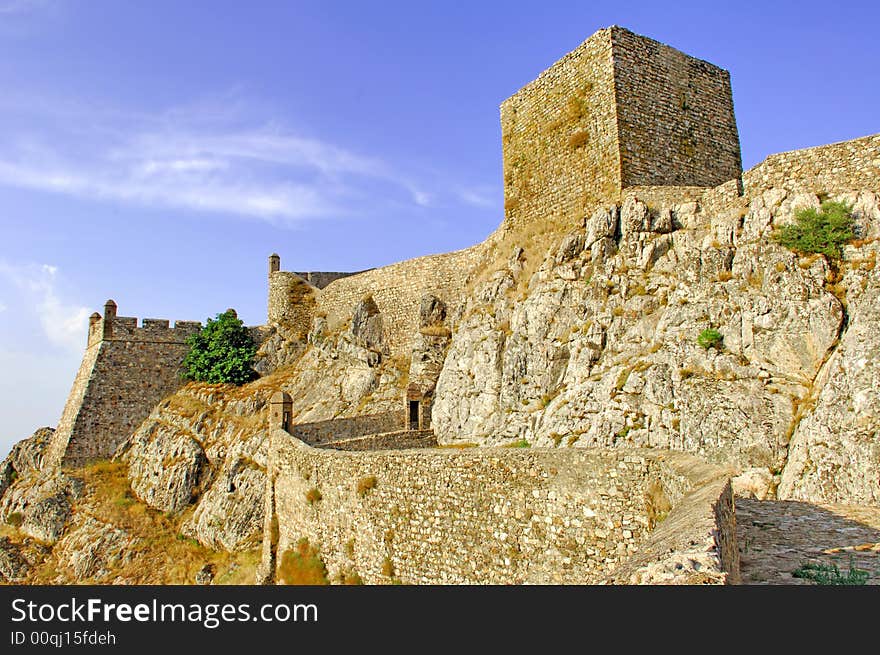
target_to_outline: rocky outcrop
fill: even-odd
[[[132,561],[136,555],[135,547],[139,544],[139,540],[121,528],[86,515],[76,520],[69,531],[57,544],[53,551],[59,564],[79,580],[93,580],[97,582],[110,582],[115,571],[120,565]]]
[[[71,504],[85,492],[82,481],[77,478],[55,470],[43,475],[36,473],[24,476],[5,493],[0,501],[0,516],[4,517],[7,523],[17,523],[21,533],[47,544],[53,544],[60,538],[71,515]]]
[[[201,444],[178,428],[162,425],[148,420],[133,434],[124,458],[129,467],[129,477],[132,487],[138,498],[152,507],[167,512],[179,512],[193,503],[204,480],[210,473],[207,466],[208,462]]]
[[[0,537],[0,582],[16,583],[24,580],[30,567],[26,559],[22,556],[19,546],[13,542],[7,537]]]
[[[880,277],[874,274],[863,279],[867,281],[864,291],[852,305],[849,326],[838,348],[828,361],[817,380],[815,396],[808,398],[803,417],[799,422],[793,436],[788,460],[782,475],[779,490],[779,498],[817,502],[880,505],[880,351]]]
[[[45,427],[37,430],[29,437],[14,444],[10,452],[0,465],[0,497],[2,497],[6,490],[18,477],[39,471],[43,466],[43,454],[55,431],[52,427]]]
[[[231,467],[225,467],[215,482],[200,499],[194,514],[182,527],[183,534],[194,538],[207,547],[217,550],[237,551],[255,547],[263,522],[263,508],[266,479],[264,468],[241,457],[235,461]]]
[[[773,227],[792,221],[793,209],[820,203],[814,195],[771,189],[748,201],[719,210],[697,202],[650,207],[631,195],[622,205],[596,210],[582,226],[550,247],[539,269],[525,280],[515,259],[476,288],[455,331],[437,386],[433,423],[441,441],[497,444],[517,439],[548,446],[633,445],[685,450],[751,473],[756,495],[771,493],[788,461],[790,439],[794,433],[793,463],[807,451],[814,422],[824,420],[823,440],[833,433],[832,398],[858,398],[865,408],[858,421],[850,411],[853,436],[828,446],[840,459],[824,475],[843,467],[861,470],[861,495],[847,491],[848,498],[877,499],[867,487],[880,468],[869,442],[877,430],[869,426],[876,381],[870,365],[862,364],[873,345],[860,330],[831,357],[848,325],[844,303],[849,303],[852,325],[877,319],[858,319],[856,295],[833,285],[834,271],[822,257],[800,257],[769,239]],[[875,194],[864,192],[841,197],[856,203],[860,234],[875,234],[880,218]],[[873,261],[873,243],[849,247],[844,270],[858,269],[860,280],[875,279],[858,261]],[[820,370],[834,382],[820,399],[814,419],[806,420],[808,398],[826,384]],[[703,348],[696,339],[708,327],[723,334],[721,348]],[[836,361],[849,361],[848,374],[831,374]],[[877,297],[876,290],[866,285],[863,297]],[[804,478],[793,470],[784,480]],[[783,493],[795,486],[783,482]]]
[[[356,344],[366,349],[379,352],[383,349],[384,337],[382,315],[373,297],[368,295],[361,300],[354,308],[351,323],[351,333]]]

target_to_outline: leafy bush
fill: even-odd
[[[709,328],[702,331],[698,336],[697,340],[699,345],[705,349],[712,347],[718,349],[722,346],[723,337],[719,331],[713,328]]]
[[[828,564],[806,563],[801,566],[792,573],[793,577],[811,580],[820,585],[865,585],[870,575],[868,571],[855,568],[852,557],[850,557],[849,571],[845,574],[841,572],[836,564]]]
[[[313,505],[322,499],[322,494],[315,486],[306,492],[306,498],[309,504]]]
[[[784,226],[775,231],[773,235],[774,240],[793,251],[804,254],[815,253],[822,254],[831,259],[840,259],[842,255],[842,246],[855,238],[851,206],[844,202],[825,200],[819,210],[812,208],[804,208],[795,211],[796,223]]]
[[[6,523],[13,526],[17,528],[21,526],[23,522],[23,515],[19,512],[11,512],[6,518]]]
[[[325,585],[329,584],[327,569],[316,547],[310,545],[308,539],[304,538],[299,541],[294,549],[288,549],[283,553],[278,571],[278,577],[285,585]]]
[[[200,332],[189,337],[188,342],[190,349],[183,363],[183,379],[213,383],[222,383],[243,384],[256,378],[257,374],[252,367],[257,348],[247,329],[232,309],[217,315],[216,320],[208,319],[206,325]]]

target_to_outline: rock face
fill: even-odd
[[[213,549],[233,551],[255,547],[262,527],[262,511],[266,481],[264,469],[243,458],[235,460],[232,466],[223,470],[218,479],[201,498],[193,516],[182,528],[183,533],[196,539],[201,543]]]
[[[44,427],[35,431],[33,435],[16,443],[0,466],[0,498],[13,481],[20,476],[39,471],[43,466],[43,454],[55,431],[52,427]]]
[[[776,486],[772,478],[784,470],[780,492],[795,497],[818,496],[878,503],[877,398],[876,342],[868,327],[877,319],[876,242],[850,247],[838,273],[820,257],[800,257],[769,239],[773,227],[791,221],[794,208],[819,205],[817,196],[772,188],[736,208],[717,213],[694,202],[651,207],[630,195],[622,205],[598,210],[549,250],[535,273],[525,280],[515,258],[476,288],[455,331],[437,386],[432,420],[441,442],[467,441],[490,445],[522,438],[538,446],[648,446],[688,451],[742,470],[758,469],[767,489]],[[854,204],[861,234],[875,234],[880,221],[876,195],[865,192],[842,197]],[[720,348],[701,348],[696,338],[706,328],[716,328],[724,338]],[[825,464],[809,463],[812,453]]]
[[[200,444],[190,436],[157,423],[148,421],[133,435],[125,459],[129,466],[129,475],[133,489],[139,498],[152,507],[167,512],[178,512],[189,506],[195,500],[200,485],[204,483],[203,477],[208,474],[206,456]]]
[[[808,399],[816,408],[805,414],[794,432],[787,464],[783,472],[779,492],[780,498],[821,502],[880,505],[880,351],[880,280],[873,274],[851,313],[849,326],[839,346],[820,374],[815,398]]]
[[[47,471],[44,475],[37,471],[26,471],[23,466],[21,477],[0,497],[0,514],[7,523],[18,524],[21,533],[46,544],[54,544],[62,534],[71,515],[71,503],[83,495],[84,488],[81,480],[55,469]]]
[[[376,351],[382,350],[384,340],[382,316],[378,307],[372,296],[366,296],[355,306],[351,324],[351,333],[356,343],[363,348]]]

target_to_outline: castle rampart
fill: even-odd
[[[116,316],[116,303],[108,300],[103,316],[96,313],[90,317],[87,348],[57,428],[47,450],[47,465],[79,466],[93,460],[112,456],[117,446],[128,437],[149,413],[156,403],[181,385],[180,366],[188,351],[187,338],[201,328],[201,322],[175,321],[173,328],[165,319],[144,319],[139,327],[137,318]]]
[[[580,584],[604,582],[644,548],[652,555],[627,574],[632,575],[671,556],[666,548],[651,548],[654,526],[672,508],[667,521],[675,520],[681,539],[680,549],[693,548],[700,561],[700,582],[736,581],[739,560],[729,546],[735,543],[732,497],[726,474],[685,454],[648,451],[569,449],[433,449],[350,452],[312,448],[278,428],[271,432],[264,540],[264,573],[271,572],[283,553],[304,537],[319,550],[332,576],[355,570],[367,584],[389,582],[392,577],[406,583],[436,584],[573,583]]]
[[[762,162],[745,173],[743,179],[746,194],[752,196],[770,188],[784,188],[794,192],[803,191],[814,193],[838,193],[856,190],[880,188],[880,133],[848,141],[770,155]]]
[[[386,344],[392,353],[408,353],[413,337],[419,329],[419,314],[421,299],[427,294],[434,294],[448,305],[450,315],[454,315],[463,302],[467,279],[478,259],[480,245],[449,253],[415,258],[334,281],[319,293],[317,300],[317,310],[326,314],[329,329],[336,330],[351,318],[354,307],[365,295],[371,294],[382,315]]]
[[[296,273],[278,270],[270,273],[268,283],[268,321],[270,325],[279,325],[298,333],[303,337],[308,334],[314,314],[316,299],[319,290]]]

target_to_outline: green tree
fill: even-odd
[[[804,208],[795,211],[796,223],[783,226],[774,232],[773,237],[780,244],[796,252],[805,254],[814,253],[822,254],[831,259],[836,260],[842,258],[842,246],[855,238],[851,207],[845,202],[825,200],[821,205],[820,209]]]
[[[215,383],[243,384],[256,378],[257,374],[252,367],[257,348],[247,329],[232,309],[217,315],[216,319],[208,319],[206,325],[200,332],[190,336],[188,342],[190,349],[183,363],[182,378],[187,379]]]

